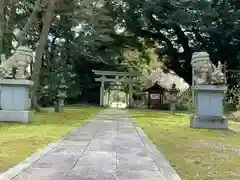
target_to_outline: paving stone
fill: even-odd
[[[75,155],[69,154],[49,154],[38,161],[32,164],[31,167],[34,168],[44,168],[42,169],[48,168],[52,168],[57,169],[62,172],[64,172],[70,170],[75,163],[79,157],[80,156],[73,154]]]
[[[95,138],[103,139],[116,139],[118,137],[117,132],[117,131],[114,133],[107,133],[109,132],[100,133],[94,138],[97,139]]]
[[[131,141],[123,141],[120,139],[118,139],[118,145],[121,147],[137,148],[145,148],[144,144],[139,140],[137,138],[134,142],[133,140]]]
[[[94,152],[88,151],[81,157],[76,165],[71,171],[66,179],[67,180],[116,180],[115,176],[116,162],[116,153],[104,152]]]
[[[125,146],[120,146],[118,145],[117,149],[117,153],[122,154],[135,154],[139,156],[148,156],[149,154],[149,153],[146,149],[142,148],[138,148]]]
[[[98,138],[91,141],[91,142],[87,149],[87,151],[97,151],[112,152],[116,152],[117,150],[117,138],[103,138],[103,139]]]
[[[58,147],[58,148],[54,150],[51,154],[56,155],[62,155],[60,156],[69,155],[73,155],[80,156],[83,152],[85,150],[85,146],[83,149],[83,147],[79,148],[73,147]]]
[[[133,153],[124,154],[120,153],[118,153],[117,161],[117,165],[118,169],[123,170],[139,171],[144,170],[154,171],[158,171],[158,168],[154,162],[152,158],[149,154],[137,155],[133,152]]]
[[[32,164],[31,167],[21,173],[16,177],[12,180],[55,180],[55,179],[59,180],[63,180],[64,178],[77,160],[78,156],[67,155],[61,156],[63,155],[57,155],[49,154],[38,161]]]
[[[61,145],[57,147],[66,147],[73,148],[71,147],[76,148],[74,147],[79,148],[77,147],[81,148],[79,147],[85,148],[89,143],[89,141],[76,141],[78,142],[74,141],[64,140],[61,144]]]
[[[144,170],[138,171],[133,171],[129,170],[129,171],[124,170],[120,170],[118,169],[116,173],[117,180],[168,180],[161,176],[160,172],[158,171],[148,171]]]
[[[120,139],[122,141],[141,141],[141,139],[137,133],[135,132],[133,133],[118,133],[118,139]]]
[[[59,170],[58,169],[50,168],[34,168],[30,167],[30,168],[21,173],[12,180],[64,180],[66,173],[64,172],[59,172]]]

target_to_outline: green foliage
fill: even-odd
[[[219,60],[227,65],[227,70],[238,70],[240,66],[240,23],[239,19],[240,13],[240,7],[238,1],[222,0],[207,1],[209,0],[189,1],[155,0],[119,0],[101,1],[89,0],[85,1],[71,0],[61,0],[56,2],[55,11],[55,15],[53,20],[43,58],[39,90],[47,86],[41,94],[48,94],[49,104],[53,101],[57,91],[57,87],[59,83],[59,74],[63,74],[68,86],[68,93],[69,99],[87,100],[97,102],[99,98],[99,84],[94,81],[92,69],[124,71],[136,71],[144,75],[139,79],[140,83],[134,88],[140,91],[144,81],[144,77],[155,67],[163,66],[176,72],[179,76],[184,78],[189,83],[191,83],[191,62],[192,53],[196,51],[207,51],[210,55],[211,59],[215,63]],[[8,1],[6,15],[6,32],[4,38],[4,51],[9,56],[16,45],[17,31],[22,30],[28,19],[33,9],[35,1],[28,0],[26,1]],[[40,30],[42,26],[42,14],[45,9],[38,15],[38,21],[33,24],[27,35],[26,43],[34,49],[38,43]],[[237,83],[236,78],[231,78],[228,73],[228,82],[231,86]]]
[[[237,111],[232,112],[230,116],[231,120],[233,120],[235,122],[240,122],[240,111],[239,110]]]
[[[190,87],[181,94],[180,95],[178,98],[177,105],[176,103],[176,108],[180,110],[186,110],[193,111],[194,107],[191,107],[194,105],[193,100],[193,96],[191,87]]]
[[[238,69],[240,64],[239,62],[240,46],[240,23],[239,19],[240,11],[235,2],[228,0],[224,1],[220,0],[212,1],[205,0],[191,1],[151,0],[153,1],[141,0],[122,0],[121,3],[112,2],[119,21],[126,29],[125,33],[132,37],[136,36],[145,38],[157,44],[156,46],[159,57],[167,56],[167,60],[163,63],[169,68],[175,71],[178,75],[182,77],[189,83],[191,83],[191,67],[190,63],[193,51],[207,51],[210,55],[213,62],[215,63],[219,60],[227,64],[227,69]],[[234,82],[229,77],[229,83],[233,84]]]
[[[59,75],[62,74],[67,83],[68,89],[68,101],[73,102],[75,98],[77,101],[84,100],[92,100],[89,98],[99,98],[94,96],[92,92],[99,91],[99,85],[94,80],[92,69],[116,69],[120,67],[117,66],[122,42],[121,37],[116,34],[114,30],[115,22],[110,15],[106,4],[101,4],[104,6],[98,6],[92,2],[82,4],[76,3],[79,1],[67,1],[68,8],[64,9],[64,4],[59,4],[59,9],[56,10],[56,17],[53,23],[50,34],[52,37],[49,39],[48,48],[46,52],[46,59],[44,59],[44,65],[46,69],[43,69],[42,74],[42,85],[48,85],[48,90],[52,97],[56,97],[56,90],[59,83]],[[97,101],[97,99],[93,99],[93,101]]]

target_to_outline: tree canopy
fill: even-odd
[[[2,0],[0,4],[0,52],[10,56],[16,47],[20,44],[27,45],[39,52],[31,69],[35,77],[34,80],[40,78],[37,88],[41,104],[52,104],[60,80],[63,75],[68,85],[68,102],[81,101],[97,102],[99,98],[99,84],[94,81],[93,69],[123,71],[137,71],[145,75],[149,74],[155,68],[161,68],[165,70],[172,70],[189,83],[191,83],[191,60],[193,52],[200,51],[207,51],[214,63],[221,61],[226,67],[229,72],[240,69],[240,3],[236,0],[199,0],[195,1],[155,0],[112,0],[108,1],[102,0],[30,0]],[[228,73],[228,80],[231,85],[237,82]],[[45,28],[49,20],[49,30]],[[47,36],[46,43],[42,40]],[[39,48],[42,41],[43,49]],[[53,4],[51,14],[49,9]]]
[[[112,2],[113,7],[115,7],[114,11],[117,15],[119,23],[125,28],[126,32],[129,36],[142,37],[154,43],[154,45],[160,57],[166,57],[164,63],[166,67],[173,70],[190,83],[191,81],[191,67],[190,63],[193,52],[200,51],[207,51],[210,55],[212,62],[220,61],[227,64],[227,68],[230,70],[239,68],[240,27],[240,23],[239,19],[240,15],[239,3],[237,1],[225,0],[213,0],[183,1],[161,0],[153,0],[149,1],[145,0],[124,0],[120,3]]]

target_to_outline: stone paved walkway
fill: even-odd
[[[0,175],[0,180],[180,180],[179,177],[162,155],[148,139],[140,128],[136,128],[130,119],[126,111],[117,109],[107,109],[99,114],[94,120],[91,120],[83,126],[73,130],[58,141],[49,145],[46,149],[39,153],[35,154],[20,164],[12,168],[8,171]]]

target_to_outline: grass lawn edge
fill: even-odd
[[[35,113],[35,119],[33,123],[26,124],[18,123],[13,124],[9,123],[0,124],[0,132],[2,129],[2,136],[0,136],[0,146],[4,148],[0,148],[0,173],[6,173],[6,171],[13,171],[12,168],[17,169],[21,167],[27,166],[27,161],[33,157],[33,159],[37,159],[37,154],[41,154],[46,148],[51,151],[48,147],[49,145],[50,149],[57,142],[59,142],[74,129],[85,126],[91,118],[95,117],[98,113],[102,111],[102,108],[98,107],[92,107],[86,106],[81,109],[77,108],[73,109],[66,109],[64,113],[58,113],[52,112]],[[20,167],[17,163],[21,163]],[[21,140],[23,141],[21,144]],[[18,147],[17,142],[19,145]]]
[[[240,131],[224,130],[194,129],[190,127],[190,119],[188,114],[164,112],[132,110],[128,110],[130,116],[134,123],[143,130],[149,139],[164,156],[166,158],[177,173],[184,180],[208,180],[212,179],[225,180],[233,180],[240,179],[240,174],[238,173],[240,169],[240,145],[239,141],[240,137]],[[229,124],[230,129],[238,129],[239,125],[231,122]],[[234,153],[234,149],[239,149],[238,154]],[[224,148],[220,149],[219,150],[219,146]]]

